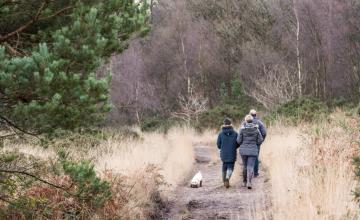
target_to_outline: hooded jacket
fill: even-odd
[[[264,141],[265,139],[267,134],[266,129],[263,122],[258,118],[256,117],[254,117],[253,122],[253,124],[258,125],[259,130],[263,138]]]
[[[222,130],[218,136],[217,142],[217,146],[220,151],[220,155],[222,162],[234,162],[236,161],[237,153],[237,149],[239,146],[237,142],[238,133],[234,130],[232,126],[223,126]]]
[[[265,140],[267,133],[264,123],[258,118],[255,116],[254,118],[253,116],[253,121],[252,123],[256,126],[258,126],[258,128],[263,138],[263,140]],[[246,124],[246,122],[244,122],[243,121],[242,126],[245,126]]]
[[[259,151],[259,147],[263,141],[262,135],[261,134],[258,128],[258,126],[252,123],[247,123],[241,127],[239,133],[237,140],[237,142],[240,146],[240,154],[246,156],[258,156]]]

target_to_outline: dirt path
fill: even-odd
[[[178,220],[179,219],[197,219],[201,220],[210,219],[229,219],[233,220],[252,219],[271,219],[270,208],[271,203],[270,196],[270,185],[263,168],[260,172],[260,176],[254,179],[253,189],[251,190],[241,187],[240,175],[241,165],[237,162],[231,182],[231,187],[227,189],[223,187],[221,177],[221,162],[217,160],[217,149],[213,146],[197,146],[195,149],[197,162],[192,173],[191,177],[189,176],[188,181],[178,188],[173,196],[170,200],[170,212],[167,214],[166,219]],[[203,173],[203,187],[194,189],[189,187],[189,183],[192,176],[199,170]]]

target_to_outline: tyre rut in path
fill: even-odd
[[[254,219],[272,219],[270,209],[271,203],[270,184],[262,166],[260,172],[260,176],[253,179],[253,189],[249,190],[241,186],[241,164],[237,161],[231,181],[230,182],[231,186],[228,190],[223,186],[221,174],[221,161],[215,159],[218,153],[216,147],[212,146],[195,146],[196,158],[196,163],[191,174],[187,179],[187,182],[177,188],[175,192],[170,199],[170,210],[165,219],[177,220],[180,219],[197,219],[201,220],[210,219],[229,219],[233,220]],[[197,171],[201,171],[203,178],[203,187],[199,188],[190,188],[189,184],[192,177]]]

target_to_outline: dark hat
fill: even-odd
[[[231,119],[229,118],[225,118],[223,122],[224,125],[231,125],[232,123]]]

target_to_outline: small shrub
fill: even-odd
[[[73,194],[80,204],[86,204],[86,206],[92,209],[95,209],[103,206],[106,201],[111,197],[110,187],[109,183],[100,179],[96,174],[94,167],[94,165],[87,161],[74,162],[66,158],[65,154],[60,153],[60,162],[65,176],[69,176],[71,180],[74,187],[74,192]]]
[[[282,105],[274,112],[265,117],[264,120],[268,123],[275,120],[280,116],[284,117],[289,122],[293,124],[297,124],[301,122],[311,122],[318,119],[322,118],[328,114],[329,110],[325,103],[321,102],[321,101],[314,98],[304,97],[300,97]]]
[[[355,198],[359,205],[360,205],[360,156],[359,152],[360,146],[360,116],[359,114],[353,118],[356,120],[356,125],[353,125],[351,132],[356,138],[353,139],[353,144],[357,146],[357,156],[354,157],[354,159],[353,163],[354,167],[355,179],[356,179],[358,184],[356,189],[355,190],[354,195],[355,193]]]
[[[201,130],[201,129],[208,128],[219,128],[222,124],[225,117],[228,117],[232,119],[234,124],[235,123],[240,123],[245,116],[248,112],[250,108],[245,105],[232,105],[227,104],[219,106],[218,106],[200,115],[199,120],[195,126],[197,128]]]
[[[137,170],[137,172],[129,176],[120,175],[109,171],[105,173],[105,179],[108,180],[111,186],[112,196],[105,204],[102,212],[99,212],[99,219],[161,219],[161,215],[168,209],[160,193],[160,188],[166,185],[164,178],[160,173],[160,168],[152,164],[150,164],[142,169]]]
[[[167,118],[163,116],[154,116],[152,117],[147,118],[141,123],[140,128],[141,126],[141,131],[145,132],[158,131],[166,132],[173,126],[178,122],[176,120],[171,118]]]
[[[354,166],[356,179],[358,182],[359,184],[360,180],[360,156],[354,158]],[[360,205],[360,187],[358,186],[355,191],[354,193],[355,195],[356,200]]]
[[[14,152],[12,153],[0,153],[0,177],[2,180],[0,184],[0,197],[7,199],[0,201],[0,219],[31,219],[36,216],[42,219],[89,219],[92,214],[97,212],[103,208],[105,204],[112,196],[110,183],[97,176],[94,167],[90,162],[83,161],[76,162],[68,159],[64,152],[59,152],[59,160],[52,164]]]

